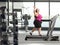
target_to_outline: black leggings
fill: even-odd
[[[36,20],[34,20],[34,24],[35,28],[40,28],[41,27],[41,23],[43,22]]]

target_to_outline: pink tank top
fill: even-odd
[[[35,20],[41,21],[42,19],[42,15],[41,14],[37,14],[39,15],[35,17]]]

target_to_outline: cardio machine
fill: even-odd
[[[48,20],[42,20],[42,22],[45,21],[49,21],[50,25],[49,24],[49,28],[47,32],[47,35],[37,36],[39,35],[26,35],[25,40],[32,39],[43,39],[45,41],[59,41],[59,36],[53,36],[52,34],[54,27],[56,20],[59,15],[60,14],[56,15],[52,18]]]

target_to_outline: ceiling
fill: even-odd
[[[60,0],[11,0],[9,1],[18,2],[35,2],[33,1],[38,2],[49,2],[47,1],[56,2],[60,2]],[[7,0],[0,0],[0,2],[5,2],[9,0]]]

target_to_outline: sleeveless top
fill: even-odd
[[[40,14],[37,15],[39,16],[35,16],[35,20],[42,21],[42,15]]]

